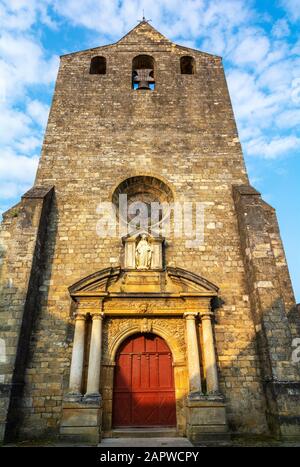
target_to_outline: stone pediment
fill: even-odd
[[[120,276],[121,272],[121,268],[117,267],[118,268],[108,268],[98,271],[87,277],[77,282],[69,288],[70,296],[74,296],[82,294],[103,293],[107,292],[108,288],[113,282],[117,281]]]
[[[142,295],[161,296],[205,296],[212,297],[218,295],[218,287],[200,276],[180,268],[167,267],[165,271],[126,271],[119,268],[107,268],[93,274],[81,280],[69,288],[69,292],[73,298],[87,296],[116,296],[133,295],[138,296]]]
[[[171,44],[171,41],[158,31],[146,21],[142,21],[134,28],[117,42],[117,44],[143,44],[148,43],[152,44],[163,43]]]
[[[191,293],[195,292],[204,293],[211,293],[217,295],[219,288],[214,284],[202,277],[189,271],[179,268],[168,267],[167,272],[168,276],[172,281],[175,284],[185,292],[189,292]]]

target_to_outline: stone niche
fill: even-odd
[[[124,264],[123,266],[125,270],[155,270],[159,271],[163,270],[163,254],[164,238],[160,236],[151,236],[145,230],[132,235],[127,236],[122,239],[124,247]],[[140,250],[142,253],[142,260],[140,265],[139,263],[139,257],[141,257]]]

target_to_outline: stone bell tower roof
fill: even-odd
[[[200,54],[204,56],[221,59],[218,55],[207,53],[197,49],[179,45],[173,42],[161,33],[149,23],[150,22],[144,19],[121,38],[117,42],[79,51],[72,52],[68,54],[61,55],[61,57],[69,56],[82,53],[91,53],[89,52],[97,53],[97,51],[104,51],[113,47],[117,49],[126,48],[132,46],[136,47],[137,45],[142,48],[148,48],[159,46],[171,50],[172,48],[183,51]]]
[[[151,25],[147,20],[143,20],[136,26],[131,30],[117,42],[118,44],[122,43],[135,43],[139,41],[143,43],[148,42],[158,43],[156,42],[171,44],[172,42]]]

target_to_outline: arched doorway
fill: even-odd
[[[159,336],[153,334],[133,335],[124,341],[117,353],[114,380],[113,407],[113,427],[123,427],[176,426],[176,407],[172,358],[171,352],[165,341]]]

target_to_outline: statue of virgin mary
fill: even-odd
[[[144,233],[137,245],[136,250],[136,268],[139,269],[150,269],[151,265],[152,255],[152,248],[147,239],[147,237]]]

